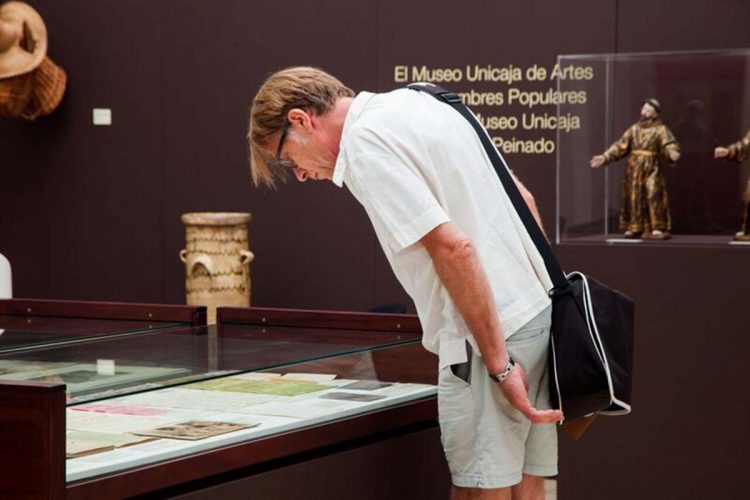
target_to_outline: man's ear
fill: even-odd
[[[311,117],[305,110],[298,108],[292,108],[287,114],[287,118],[290,124],[295,125],[303,129],[307,129],[311,128],[312,122]]]

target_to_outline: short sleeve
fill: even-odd
[[[401,160],[395,155],[380,153],[364,154],[349,162],[344,178],[344,183],[354,196],[364,207],[376,231],[394,253],[398,252],[414,244],[433,229],[449,219],[423,176]]]

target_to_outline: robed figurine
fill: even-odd
[[[661,164],[665,162],[674,164],[679,160],[680,152],[679,145],[671,132],[660,119],[661,108],[657,99],[648,99],[643,103],[639,120],[628,128],[622,137],[614,143],[602,154],[594,156],[590,161],[591,168],[597,168],[615,161],[629,154],[622,189],[622,201],[619,222],[619,226],[626,238],[637,238],[662,240],[670,237],[671,221],[666,184]]]
[[[715,148],[714,153],[715,158],[722,158],[733,161],[738,163],[742,162],[750,156],[750,129],[742,139],[725,147],[719,147]],[[750,235],[748,235],[748,221],[750,214],[750,180],[749,178],[743,198],[744,205],[741,229],[735,235],[735,239],[741,241],[750,241]]]

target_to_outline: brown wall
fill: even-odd
[[[391,90],[394,64],[459,65],[471,64],[524,65],[530,60],[550,66],[558,53],[615,50],[615,3],[525,1],[449,3],[439,7],[427,2],[368,1],[290,2],[125,1],[60,1],[32,1],[48,23],[52,57],[69,72],[69,90],[59,111],[35,124],[0,119],[3,181],[0,186],[0,249],[13,263],[16,296],[80,299],[181,302],[184,294],[184,269],[177,256],[185,241],[179,214],[189,211],[251,211],[255,219],[250,224],[254,305],[362,309],[381,303],[408,300],[392,276],[361,207],[347,192],[328,185],[285,185],[277,193],[252,189],[249,178],[245,143],[247,104],[268,72],[293,64],[313,64],[327,69],[358,90]],[[547,226],[553,225],[554,156],[530,157],[508,158],[541,200]],[[97,128],[90,123],[92,107],[113,108],[113,126]]]
[[[76,299],[180,302],[183,297],[183,269],[177,255],[185,238],[178,216],[186,210],[252,211],[251,246],[257,257],[251,268],[255,305],[363,310],[381,302],[407,301],[389,270],[362,210],[346,191],[327,185],[283,185],[277,193],[251,189],[244,140],[248,102],[266,74],[290,64],[313,64],[327,69],[358,90],[393,89],[393,65],[552,64],[557,54],[710,49],[750,47],[750,3],[741,0],[627,1],[542,0],[411,2],[390,0],[307,2],[188,1],[43,0],[30,2],[43,14],[51,34],[51,56],[69,72],[69,91],[57,113],[34,124],[0,119],[0,251],[12,261],[16,296]],[[660,246],[619,248],[562,245],[559,253],[566,267],[584,269],[633,296],[638,306],[634,415],[600,422],[575,446],[562,439],[560,498],[738,498],[741,491],[750,404],[740,384],[748,330],[745,311],[750,255],[746,249]],[[547,227],[554,227],[554,156],[507,155],[508,160],[537,196]],[[113,127],[93,127],[90,116],[92,107],[112,107]]]

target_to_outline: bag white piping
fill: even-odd
[[[557,368],[556,357],[554,348],[551,349],[552,355],[553,367],[553,371],[555,383],[558,398],[559,409],[562,411],[564,416],[562,399],[557,372]],[[554,347],[554,333],[551,332],[550,335],[552,344]],[[564,420],[559,422],[561,426]]]
[[[603,365],[606,374],[610,396],[610,406],[614,404],[620,407],[620,410],[600,410],[595,413],[607,416],[625,415],[631,412],[631,405],[620,400],[615,396],[611,372],[602,340],[597,328],[594,311],[593,303],[587,278],[584,274],[575,271],[565,275],[569,281],[572,276],[577,275],[582,280],[583,290],[584,315],[586,319],[587,325],[592,342]],[[557,365],[554,350],[552,348],[553,360],[553,367],[555,371],[555,379],[560,407],[562,411],[562,396],[560,392],[557,371]]]

